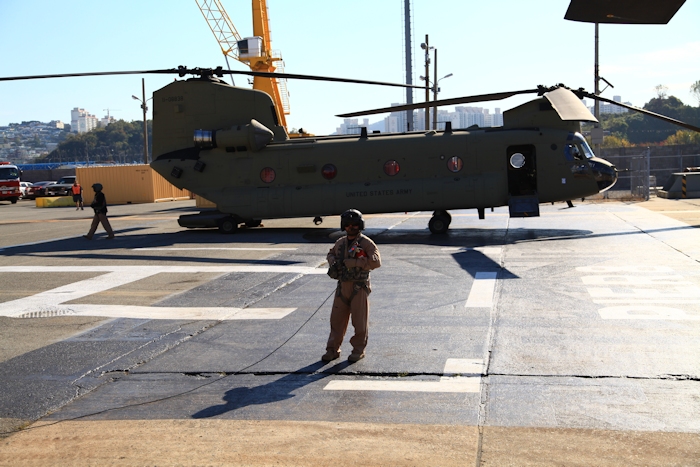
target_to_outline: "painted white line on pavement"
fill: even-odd
[[[624,288],[630,292],[621,292],[613,291],[612,288],[598,287],[588,287],[587,289],[591,297],[595,299],[624,299],[651,300],[655,299],[659,300],[666,299],[670,300],[687,299],[692,299],[697,301],[700,297],[700,288],[692,286],[693,287],[669,287],[668,290],[661,290],[650,288],[633,288],[635,289]]]
[[[446,375],[483,375],[484,363],[482,359],[464,359],[448,358],[445,365],[443,372]]]
[[[440,249],[442,250],[440,251],[460,252],[474,251],[479,252],[485,255],[494,256],[500,255],[502,251],[502,247],[473,247],[475,248],[469,247],[445,247]]]
[[[324,390],[377,391],[418,392],[423,392],[438,393],[442,392],[457,393],[475,393],[480,391],[480,377],[467,377],[465,378],[455,378],[448,381],[413,381],[377,380],[372,381],[366,380],[335,380],[328,383]]]
[[[302,274],[326,274],[328,269],[304,266],[278,265],[237,265],[215,266],[201,266],[197,265],[177,266],[166,265],[160,266],[149,266],[141,265],[127,266],[105,265],[84,266],[76,265],[74,266],[0,266],[0,272],[26,272],[37,273],[60,272],[117,272],[125,274],[139,273],[143,272],[151,275],[161,273],[221,273],[244,272],[268,272]]]
[[[602,308],[598,311],[602,319],[650,320],[683,320],[700,321],[700,314],[690,314],[686,311],[670,307],[637,305],[622,306]]]
[[[31,272],[45,274],[55,272],[102,272],[106,273],[96,277],[72,283],[20,299],[0,303],[0,316],[18,317],[23,316],[53,316],[78,313],[92,316],[131,317],[159,319],[179,319],[172,316],[187,317],[194,319],[279,319],[296,310],[291,308],[273,309],[204,308],[200,309],[190,308],[140,307],[97,305],[62,305],[67,302],[79,299],[140,280],[161,273],[191,273],[270,272],[300,274],[325,274],[326,270],[309,267],[263,265],[258,266],[106,266],[12,266],[0,267],[0,272]],[[200,318],[197,310],[203,310]]]
[[[496,284],[497,272],[477,272],[474,279],[465,307],[469,308],[474,307],[492,307],[493,303],[493,296]]]
[[[133,251],[190,251],[213,250],[238,251],[294,251],[298,248],[288,248],[266,247],[261,247],[257,248],[251,247],[247,248],[229,247],[203,247],[183,248],[177,247],[149,248],[145,247],[143,248],[134,248]]]
[[[45,306],[34,311],[25,313],[16,317],[23,318],[38,318],[60,316],[89,316],[117,318],[188,320],[269,320],[281,319],[296,310],[296,308],[250,308],[204,307],[198,308],[176,307],[138,306],[72,304],[74,305],[63,305]]]
[[[459,375],[468,374],[476,376],[442,376],[439,381],[424,381],[408,380],[404,381],[392,379],[374,380],[332,380],[325,386],[324,390],[380,391],[413,392],[450,393],[476,393],[480,391],[480,380],[484,365],[483,360],[477,359],[455,359],[451,358],[446,361],[444,375]]]

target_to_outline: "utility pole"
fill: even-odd
[[[147,111],[148,107],[146,106],[145,83],[145,78],[142,78],[142,98],[143,120],[144,142],[144,163],[147,164],[149,163],[148,150],[148,143],[147,120]]]
[[[437,101],[438,86],[437,69],[437,48],[434,48],[434,59],[433,68],[434,72],[433,89],[433,101]],[[433,106],[433,130],[437,130],[437,106]]]
[[[598,99],[594,99],[594,116],[599,122],[594,123],[594,127],[591,133],[591,141],[594,147],[594,153],[600,156],[600,149],[603,138],[603,130],[600,124],[600,103]],[[599,55],[599,23],[595,22],[595,26],[594,65],[594,94],[597,96],[600,92]]]
[[[143,110],[143,128],[144,150],[144,164],[148,164],[149,157],[148,156],[148,143],[147,120],[147,112],[148,108],[146,104],[147,102],[145,92],[145,78],[142,78],[142,100],[132,94],[132,98],[141,102],[141,107]]]
[[[429,105],[430,97],[429,72],[430,61],[429,52],[430,49],[429,44],[429,37],[426,33],[425,39],[425,43],[422,45],[425,51],[425,99],[426,103],[425,112],[425,131],[429,130],[430,126],[430,109]]]
[[[411,29],[410,16],[411,12],[410,7],[410,0],[404,0],[405,40],[404,38],[405,46],[406,76],[406,84],[413,85],[412,78],[413,74],[412,67],[412,52]],[[407,131],[409,132],[413,130],[413,120],[414,110],[406,110]],[[406,101],[409,105],[413,103],[413,88],[406,88]]]

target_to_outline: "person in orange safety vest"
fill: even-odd
[[[82,187],[78,183],[76,178],[72,187],[71,186],[72,191],[73,199],[76,205],[76,210],[83,210],[83,191]]]

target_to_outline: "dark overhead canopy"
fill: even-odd
[[[571,0],[564,19],[575,21],[595,23],[640,24],[667,24],[685,2],[685,0]]]

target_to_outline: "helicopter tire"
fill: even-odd
[[[252,228],[260,226],[262,221],[258,219],[252,219],[245,221],[246,228],[247,227]]]
[[[451,223],[452,218],[448,211],[442,210],[437,210],[433,212],[433,216],[442,216],[447,218],[448,220],[448,224]]]
[[[227,234],[231,234],[235,233],[238,229],[238,222],[232,217],[227,217],[219,221],[218,226],[221,233]]]
[[[450,222],[450,218],[444,215],[435,215],[430,219],[428,227],[432,234],[442,234],[446,233],[449,227]]]

